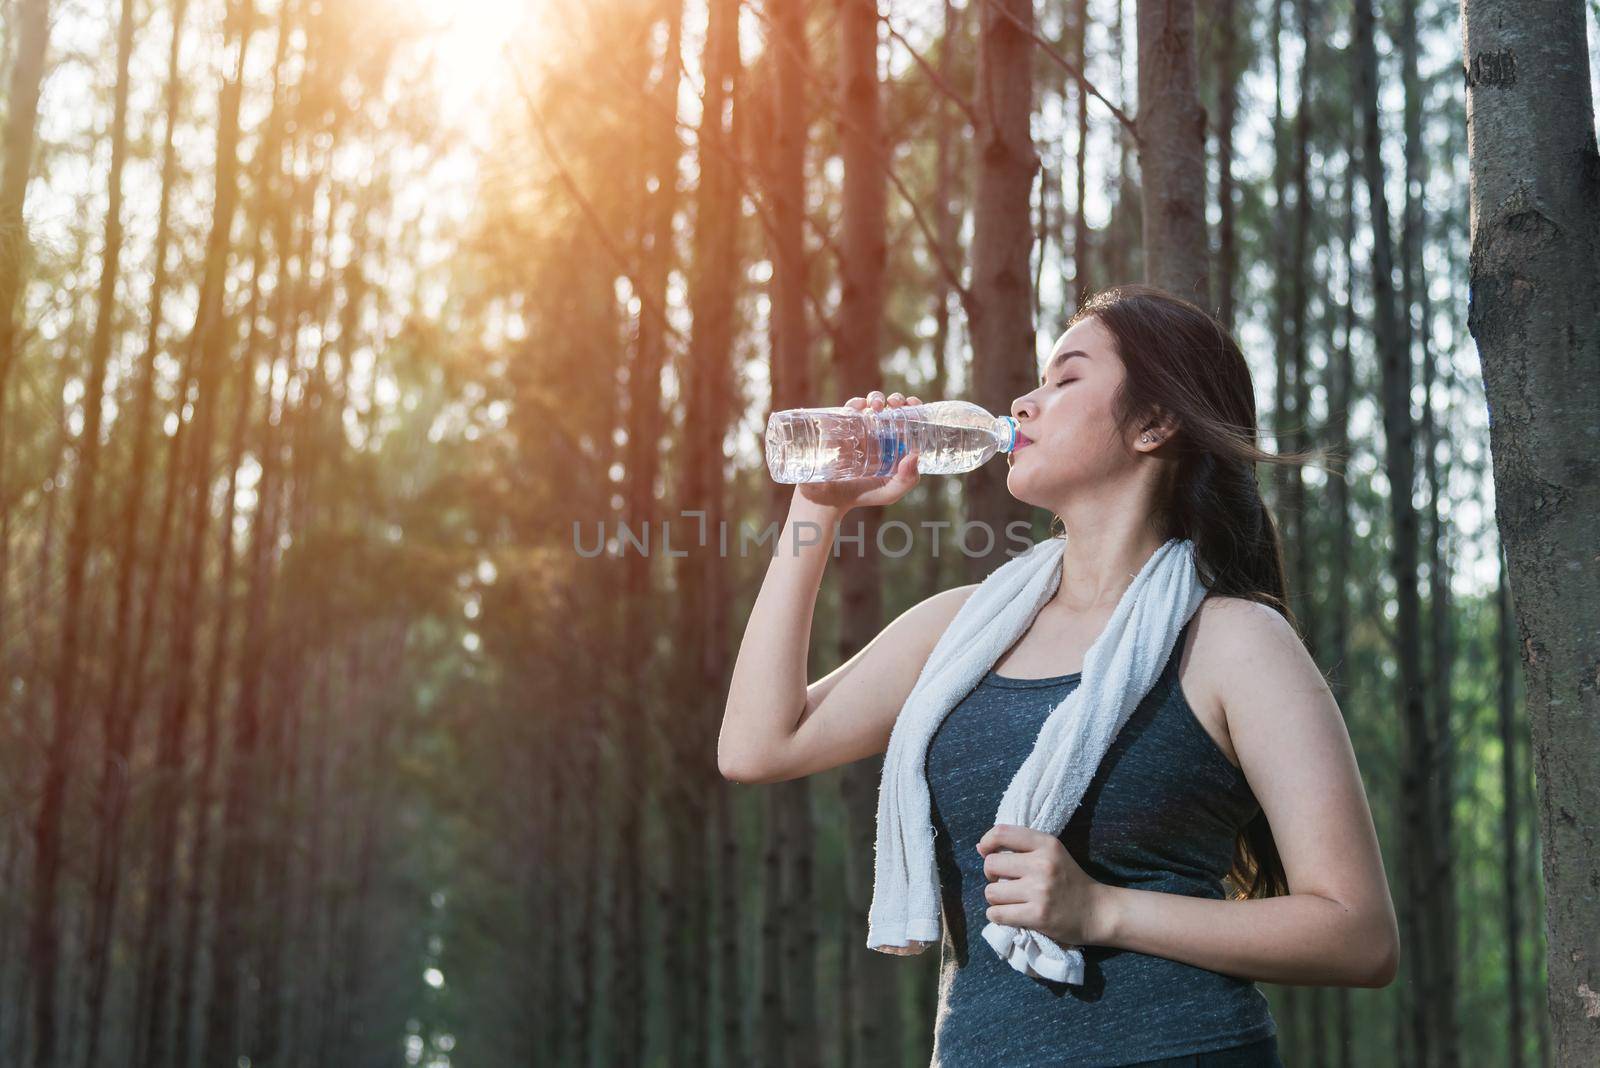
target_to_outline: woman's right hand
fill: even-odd
[[[902,497],[920,481],[917,466],[918,454],[914,450],[902,458],[891,476],[853,479],[828,482],[801,483],[796,486],[796,495],[816,505],[837,510],[842,513],[857,507],[888,506]],[[874,390],[865,397],[852,397],[846,402],[846,406],[862,410],[882,411],[885,407],[894,408],[922,404],[918,398],[904,396],[897,391],[886,396],[880,391]]]

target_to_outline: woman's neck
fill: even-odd
[[[1062,559],[1062,580],[1052,602],[1062,609],[1076,613],[1115,605],[1150,557],[1166,540],[1157,530],[1144,500],[1136,507],[1126,502],[1097,502],[1077,500],[1059,513],[1067,533]]]

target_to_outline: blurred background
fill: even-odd
[[[1196,298],[1235,329],[1254,368],[1264,443],[1344,458],[1345,480],[1316,465],[1262,472],[1290,552],[1294,614],[1348,717],[1405,929],[1401,979],[1385,990],[1268,989],[1288,1064],[1531,1065],[1546,1060],[1540,867],[1518,664],[1495,527],[1481,371],[1467,328],[1467,170],[1459,10],[1427,0],[1211,0],[1189,9],[1197,66],[1166,69],[1128,0],[390,0],[4,0],[0,271],[0,1063],[48,1065],[917,1065],[931,1050],[937,953],[898,959],[865,950],[878,760],[783,785],[735,786],[716,773],[715,743],[732,656],[771,548],[738,552],[737,526],[781,519],[789,494],[761,466],[761,432],[770,409],[831,404],[878,387],[1008,410],[1071,312],[1089,292],[1147,276],[1142,159],[1162,133],[1136,138],[1139,87],[1189,79],[1206,156],[1189,204],[1204,223]],[[823,585],[811,649],[813,679],[832,669],[910,604],[994,566],[944,540],[941,555],[842,552]],[[1051,518],[1008,500],[998,463],[970,476],[928,479],[887,514],[908,523]],[[1381,332],[1380,299],[1398,308],[1399,335]]]

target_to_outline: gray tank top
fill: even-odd
[[[1082,987],[1024,976],[1002,960],[980,936],[986,921],[985,878],[976,842],[993,824],[999,800],[1033,745],[1045,718],[1078,684],[1082,672],[1042,679],[1014,679],[991,671],[946,717],[930,743],[925,768],[931,798],[944,921],[933,1068],[1112,1066],[1216,1050],[1261,1040],[1277,1032],[1265,998],[1253,983],[1156,956],[1100,947],[1085,947],[1086,980]],[[1115,739],[1060,838],[1084,871],[1102,883],[1221,900],[1237,832],[1260,808],[1246,780],[1199,724],[1178,685],[1177,668],[1189,629],[1186,623],[1156,684]]]

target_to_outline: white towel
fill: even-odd
[[[1064,539],[1052,536],[998,567],[972,593],[938,642],[893,726],[884,761],[878,804],[874,894],[869,913],[868,948],[899,955],[918,954],[941,939],[940,898],[925,761],[931,739],[946,716],[1026,630],[1060,585]],[[1190,540],[1172,538],[1154,552],[1123,595],[1104,628],[1086,654],[1080,683],[1045,720],[1033,749],[1014,776],[999,805],[995,822],[1026,826],[1056,836],[1065,827],[1115,736],[1159,677],[1180,631],[1206,596]],[[981,933],[992,948],[1023,974],[1074,984],[1083,983],[1083,956],[1076,948],[1063,948],[1040,932],[989,922]]]

